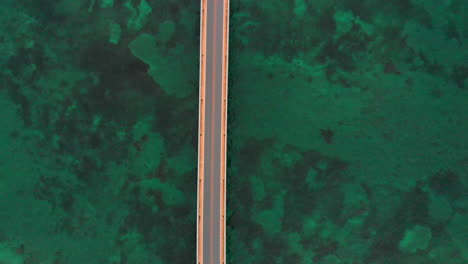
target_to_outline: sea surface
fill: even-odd
[[[350,0],[273,0],[263,1],[239,0],[231,2],[230,16],[227,202],[227,260],[232,264],[466,264],[468,260],[468,20],[468,2],[461,0],[400,0],[396,1]],[[200,2],[182,0],[3,0],[0,4],[0,264],[194,264],[196,256],[196,231]]]

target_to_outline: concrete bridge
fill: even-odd
[[[199,128],[198,161],[197,234],[197,264],[226,264],[226,254],[225,250],[226,238],[225,224],[226,202],[226,148],[227,126],[227,101],[228,43],[229,21],[229,0],[201,0],[200,39],[200,77],[199,100]]]

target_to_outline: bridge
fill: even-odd
[[[226,242],[225,220],[226,206],[226,148],[227,126],[227,101],[228,43],[229,21],[229,0],[201,0],[200,35],[200,62],[199,117],[198,169],[197,222],[197,264],[225,264],[226,260],[225,246]]]

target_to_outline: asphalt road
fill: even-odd
[[[229,4],[229,0],[201,0],[202,6],[201,18],[200,81],[200,103],[199,130],[200,134],[199,145],[199,162],[198,175],[199,181],[198,192],[197,250],[197,264],[225,264],[225,184],[226,140],[227,89],[227,56]]]

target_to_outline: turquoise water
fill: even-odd
[[[415,263],[424,264],[465,264],[468,260],[467,228],[468,214],[468,141],[467,2],[462,0],[340,1],[327,0],[261,1],[231,1],[229,88],[228,209],[227,232],[228,263],[347,264]],[[198,1],[124,0],[3,0],[0,7],[0,263],[106,264],[191,263],[195,262],[199,31],[199,5]]]
[[[197,149],[199,25],[199,3],[186,1],[38,0],[4,1],[0,5],[0,107],[0,169],[0,263],[103,264],[190,263],[195,261]]]
[[[231,263],[371,264],[382,263],[468,263],[467,223],[468,193],[468,94],[467,1],[363,1],[297,0],[246,1],[231,1],[230,88],[229,156],[231,165],[228,175],[228,256]]]

